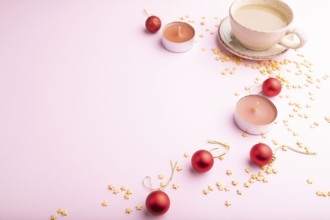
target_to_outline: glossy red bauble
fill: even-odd
[[[153,16],[148,17],[145,23],[146,28],[149,32],[154,33],[158,31],[161,27],[161,21],[159,17],[153,15]]]
[[[197,150],[193,155],[191,159],[192,166],[194,169],[195,170],[199,172],[206,172],[210,170],[213,166],[214,162],[214,158],[212,154],[209,151],[205,150]]]
[[[146,200],[146,205],[147,211],[151,214],[155,216],[159,216],[165,214],[168,210],[170,207],[170,200],[167,194],[164,192],[160,190],[156,190],[158,191],[154,191],[149,194]]]
[[[268,96],[271,97],[278,95],[281,91],[282,89],[282,85],[280,81],[276,78],[269,78],[263,82],[262,87],[263,93]]]
[[[260,166],[263,166],[271,162],[273,155],[272,149],[267,145],[262,143],[258,143],[251,148],[250,153],[250,157],[253,162],[254,163]]]

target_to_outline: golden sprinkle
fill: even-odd
[[[209,190],[208,189],[204,189],[203,192],[204,195],[208,195],[209,194]]]
[[[214,189],[214,187],[210,185],[209,184],[208,189],[209,191],[213,191]]]
[[[58,217],[55,215],[51,215],[50,220],[56,220]]]
[[[108,185],[108,189],[111,190],[115,189],[115,186],[113,184],[109,184],[111,185]]]
[[[230,191],[230,187],[229,186],[225,186],[224,189],[225,192],[229,192]]]
[[[172,183],[172,187],[175,191],[176,190],[179,188],[179,185],[174,183],[173,185]]]
[[[133,192],[129,189],[127,189],[126,192],[126,194],[131,195],[132,193]]]
[[[251,185],[251,183],[249,182],[245,182],[244,185],[244,187],[249,188]]]
[[[252,173],[251,172],[251,169],[249,168],[245,168],[245,172],[248,174]]]
[[[242,134],[243,137],[248,137],[248,133],[244,131]]]
[[[184,169],[180,166],[177,166],[176,169],[176,171],[180,172],[181,171]]]
[[[202,21],[201,23],[200,21],[200,25],[204,26],[205,24],[206,23]]]
[[[230,175],[232,175],[232,171],[230,170],[226,170],[226,174],[229,176]]]
[[[126,191],[126,188],[123,184],[120,188],[121,191]]]
[[[222,183],[220,182],[216,182],[216,186],[219,188],[220,187],[222,187]]]
[[[202,34],[200,34],[199,37],[202,38],[205,36]]]
[[[130,208],[126,208],[125,211],[126,214],[131,214],[133,210]]]
[[[307,179],[306,182],[309,184],[313,184],[313,181],[311,179]]]
[[[236,191],[238,195],[242,195],[243,191],[239,189]]]
[[[227,200],[226,200],[224,204],[225,204],[226,208],[227,207],[231,206],[231,202]]]
[[[103,206],[101,207],[107,207],[108,206],[108,202],[106,201],[102,201],[101,205]]]
[[[159,180],[161,180],[165,177],[161,174],[159,174],[158,177]]]
[[[142,205],[136,205],[135,207],[137,211],[143,210],[142,209]]]
[[[233,180],[231,183],[233,186],[237,186],[238,185],[238,181]]]
[[[62,216],[67,216],[68,215],[68,211],[64,209],[60,208],[57,210],[57,213]]]
[[[189,158],[190,154],[189,156],[189,153],[184,153],[184,157],[187,158]]]
[[[240,96],[240,93],[239,92],[235,92],[234,95],[236,96]]]
[[[160,186],[162,188],[166,186],[166,183],[162,182],[161,181]]]
[[[124,197],[125,200],[129,200],[131,195],[129,194],[125,194]]]
[[[116,195],[119,193],[119,190],[115,188],[114,190],[113,188],[113,194]]]

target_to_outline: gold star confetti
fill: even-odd
[[[203,192],[204,195],[208,195],[209,194],[209,190],[208,189],[204,189]]]
[[[189,158],[190,154],[189,156],[189,153],[184,153],[184,157],[187,158]]]
[[[245,172],[248,174],[252,173],[251,172],[251,169],[249,168],[245,168]]]
[[[184,169],[180,166],[176,166],[176,171],[180,172],[181,171]]]
[[[124,197],[125,200],[129,200],[130,199],[130,195],[129,194],[125,194]]]
[[[106,201],[102,201],[101,205],[104,207],[107,207],[108,206],[108,202]]]
[[[226,174],[229,176],[232,175],[232,171],[230,170],[226,170]]]
[[[127,188],[126,193],[127,195],[131,195],[132,194],[132,190],[128,189]]]
[[[50,220],[57,220],[58,217],[55,215],[51,215]]]
[[[158,179],[162,180],[164,177],[162,174],[159,174],[158,177]]]
[[[120,188],[121,191],[125,191],[126,189],[126,188],[123,184]]]
[[[179,188],[179,185],[174,183],[172,186],[173,189],[176,190]]]
[[[111,185],[108,185],[108,189],[111,191],[116,188],[115,187],[113,184],[109,184]]]
[[[241,192],[243,191],[239,189],[236,191],[238,195],[242,195],[243,192]]]
[[[208,189],[209,191],[213,191],[214,189],[214,187],[210,185],[209,184]]]
[[[244,187],[249,188],[251,185],[251,183],[249,182],[245,182],[244,185]]]
[[[126,212],[124,213],[131,214],[133,210],[130,208],[126,208],[125,211]]]
[[[119,193],[119,190],[115,188],[115,189],[112,190],[113,194],[116,195]]]
[[[136,205],[136,207],[135,207],[137,211],[143,210],[142,209],[142,205]]]
[[[307,179],[306,182],[309,184],[313,184],[313,181],[311,179]]]
[[[230,183],[234,186],[237,186],[238,185],[238,181],[234,180]]]
[[[243,137],[248,137],[248,133],[244,131],[242,134]]]
[[[57,210],[57,213],[62,216],[67,216],[68,215],[68,211],[64,209],[60,208]]]
[[[225,186],[224,189],[225,192],[229,192],[230,191],[230,187],[229,186]]]
[[[227,200],[226,200],[224,204],[225,204],[226,208],[227,207],[231,206],[231,202]]]

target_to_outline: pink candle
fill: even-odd
[[[194,29],[190,24],[183,22],[173,22],[168,24],[164,27],[164,28],[162,36],[162,42],[164,47],[168,50],[172,52],[177,52],[177,53],[189,51],[192,48],[195,34],[195,30]]]
[[[269,131],[272,124],[277,116],[277,109],[275,105],[268,99],[262,96],[258,95],[249,95],[242,98],[237,102],[235,114],[234,118],[237,125],[240,129],[250,134],[258,134],[265,133]]]

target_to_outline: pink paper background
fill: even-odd
[[[291,98],[272,98],[279,110],[279,122],[268,135],[267,140],[255,135],[244,138],[233,122],[233,112],[237,100],[247,93],[243,86],[253,85],[254,78],[266,79],[255,70],[240,66],[234,75],[221,76],[221,72],[226,68],[235,67],[233,63],[217,62],[210,48],[219,48],[216,35],[207,34],[200,24],[202,15],[206,17],[205,22],[212,31],[216,31],[215,24],[228,15],[229,1],[177,1],[171,0],[153,1],[49,0],[19,1],[0,0],[0,220],[29,219],[37,220],[48,219],[59,208],[68,209],[69,215],[64,219],[158,219],[149,215],[144,210],[125,215],[125,208],[143,205],[149,191],[142,186],[141,181],[147,174],[157,180],[157,174],[170,175],[169,160],[177,160],[184,170],[175,174],[173,182],[181,187],[175,191],[169,186],[166,190],[171,199],[171,210],[159,219],[307,219],[330,219],[329,207],[330,197],[322,198],[315,195],[316,190],[330,191],[329,161],[330,151],[328,138],[330,125],[323,119],[330,115],[329,98],[329,81],[321,81],[321,89],[283,90],[282,94]],[[321,0],[304,2],[289,0],[295,12],[295,24],[304,28],[310,37],[305,47],[298,52],[290,51],[279,59],[304,59],[295,55],[302,52],[313,65],[313,74],[316,79],[329,72],[329,41],[328,27],[330,3]],[[298,139],[319,153],[316,157],[308,157],[290,152],[284,153],[280,152],[275,166],[280,173],[271,175],[267,184],[256,183],[246,190],[242,185],[249,177],[243,170],[249,166],[255,172],[258,168],[249,163],[249,149],[261,140],[273,147],[272,136],[282,143],[294,145]],[[174,54],[164,50],[160,43],[161,33],[150,34],[145,31],[144,24],[146,17],[143,12],[144,8],[161,17],[164,25],[185,15],[196,21],[194,25],[198,33],[204,33],[203,39],[196,35],[196,43],[191,51],[181,54]],[[213,169],[206,174],[198,175],[190,171],[190,159],[183,158],[183,153],[188,152],[191,156],[198,148],[210,149],[214,147],[205,143],[209,138],[229,143],[233,148],[223,161],[216,160]],[[281,123],[293,109],[287,104],[290,100],[299,100],[303,103],[311,103],[312,108],[305,111],[312,117],[308,120],[290,119],[291,127],[300,134],[294,138]],[[212,192],[206,197],[201,191],[219,180],[228,186],[231,180],[237,180],[245,193],[241,196],[236,195],[234,186],[229,192]],[[122,191],[119,195],[113,195],[107,188],[107,184],[124,185],[134,191],[130,200],[124,200]],[[313,130],[309,126],[316,120],[321,125]],[[314,92],[315,101],[309,101],[308,91]],[[228,208],[223,205],[225,200],[232,201],[232,206]],[[234,173],[229,178],[224,172],[230,168]],[[109,207],[99,205],[104,200],[108,201]],[[313,180],[312,186],[305,183],[308,178]],[[284,66],[283,75],[288,74]]]

